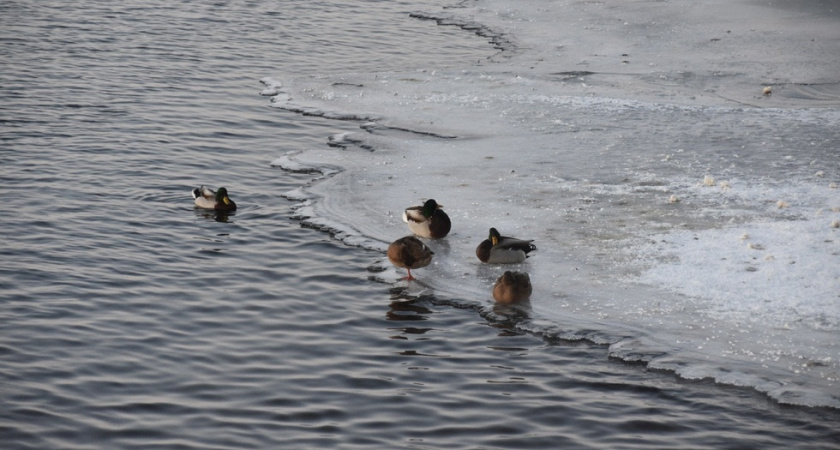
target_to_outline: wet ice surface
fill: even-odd
[[[675,2],[615,6],[572,2],[517,2],[514,10],[504,2],[484,1],[459,8],[417,15],[492,33],[505,49],[493,62],[452,70],[284,77],[264,79],[274,107],[361,123],[359,132],[331,136],[329,148],[291,149],[272,164],[289,170],[323,172],[324,180],[288,196],[302,202],[297,214],[310,225],[331,230],[348,244],[385,251],[388,242],[409,233],[400,216],[403,208],[434,197],[452,217],[453,231],[445,240],[429,242],[436,254],[432,266],[418,270],[411,290],[490,306],[492,282],[506,269],[529,271],[534,287],[531,319],[520,325],[539,333],[611,344],[610,355],[673,371],[686,378],[713,378],[722,383],[753,387],[784,403],[840,407],[840,227],[840,90],[837,60],[823,56],[840,54],[838,14],[812,2],[795,7],[721,3],[716,9]],[[510,236],[536,240],[537,255],[514,267],[480,265],[473,251],[491,226]],[[394,281],[401,276],[382,256],[383,280]]]

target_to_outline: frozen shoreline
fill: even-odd
[[[491,308],[490,284],[505,267],[479,265],[472,252],[491,226],[516,237],[536,239],[539,252],[517,268],[530,272],[535,288],[531,319],[523,327],[569,339],[584,338],[611,345],[610,355],[673,371],[686,378],[713,378],[722,383],[753,387],[784,403],[840,408],[840,343],[835,335],[840,328],[840,231],[830,225],[840,218],[839,102],[828,74],[834,61],[823,61],[799,72],[809,41],[791,37],[791,27],[810,13],[737,4],[724,25],[702,12],[680,9],[681,3],[657,4],[656,20],[644,5],[615,8],[600,5],[517,3],[516,10],[494,1],[480,1],[460,8],[421,14],[470,28],[480,23],[515,44],[515,50],[491,63],[451,70],[430,69],[405,73],[341,74],[263,80],[274,107],[336,119],[359,121],[362,131],[331,137],[332,148],[295,149],[272,164],[290,170],[331,170],[331,176],[290,197],[303,201],[298,217],[335,233],[348,244],[379,250],[408,231],[400,219],[401,209],[430,197],[442,202],[453,220],[453,232],[446,240],[431,242],[437,259],[410,288]],[[739,52],[777,47],[785,43],[796,52],[793,59],[775,55],[734,63]],[[837,15],[817,20],[805,35],[825,38]],[[394,281],[398,274],[383,260],[383,279]],[[761,88],[772,81],[774,93],[765,97]],[[717,177],[712,186],[703,186],[705,176]],[[835,31],[832,48],[840,48]]]

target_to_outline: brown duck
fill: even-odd
[[[529,300],[532,292],[532,287],[529,275],[524,272],[516,272],[506,271],[503,275],[499,277],[495,283],[493,290],[493,296],[496,302],[509,304],[512,303],[523,302]]]
[[[403,279],[410,280],[414,280],[410,270],[424,267],[429,265],[432,259],[433,253],[424,243],[414,236],[406,236],[395,241],[389,245],[387,252],[387,257],[395,266],[407,269],[409,275]]]

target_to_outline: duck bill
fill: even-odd
[[[230,205],[230,201],[228,197],[226,196],[224,197],[222,198],[224,199],[222,199],[225,205]]]

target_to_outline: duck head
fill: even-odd
[[[444,206],[439,204],[433,199],[430,199],[423,203],[422,213],[424,217],[429,218],[433,215],[436,210],[441,208]]]
[[[494,228],[491,228],[490,227],[488,241],[489,239],[493,247],[494,246],[498,245],[499,241],[501,240],[501,236],[499,232]]]
[[[217,190],[216,195],[216,200],[217,202],[222,203],[227,206],[231,205],[231,200],[229,199],[227,191],[225,187],[221,187]]]

